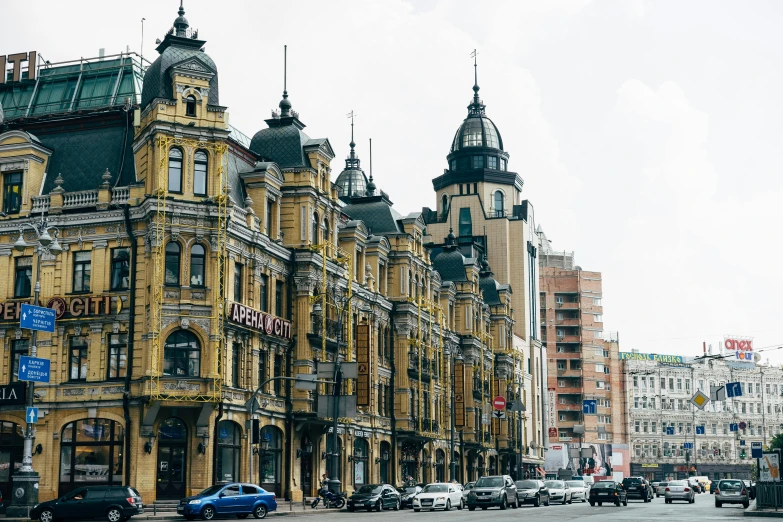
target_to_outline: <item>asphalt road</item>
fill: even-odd
[[[670,505],[665,503],[663,498],[658,498],[647,504],[637,500],[630,500],[627,507],[609,505],[591,507],[588,503],[579,502],[569,505],[552,505],[539,507],[525,506],[515,510],[511,508],[503,512],[494,507],[485,511],[479,510],[471,512],[466,509],[459,511],[455,509],[447,513],[441,511],[415,513],[408,509],[397,512],[387,511],[380,513],[372,513],[372,517],[382,517],[391,521],[406,518],[411,520],[420,518],[439,519],[444,522],[453,520],[458,521],[483,522],[509,520],[517,521],[522,517],[535,516],[536,522],[573,520],[602,522],[609,521],[634,521],[683,522],[732,520],[757,521],[770,519],[758,517],[744,517],[743,505],[725,505],[721,509],[714,506],[714,497],[708,494],[696,495],[695,503],[676,502]],[[335,520],[365,520],[369,513],[362,511],[354,513],[332,511],[329,518]]]

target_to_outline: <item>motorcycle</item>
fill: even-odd
[[[311,508],[316,508],[320,501],[323,495],[323,503],[326,508],[337,508],[339,509],[345,506],[346,493],[342,492],[338,495],[335,494],[329,491],[325,492],[321,491],[318,496],[311,503]]]

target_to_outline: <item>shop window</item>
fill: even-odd
[[[208,157],[204,151],[197,151],[194,156],[194,195],[203,196],[207,196]]]
[[[107,379],[112,380],[125,378],[127,370],[127,334],[122,333],[112,334],[107,335],[108,347]]]
[[[184,330],[179,330],[169,335],[164,346],[164,375],[168,376],[189,377],[199,377],[200,371],[200,343],[197,337],[191,332]]]
[[[192,95],[188,95],[186,98],[186,116],[191,117],[196,117],[196,98]]]
[[[203,246],[199,244],[194,244],[191,249],[190,264],[190,283],[191,287],[202,288],[205,286],[205,250]]]
[[[127,290],[130,285],[129,279],[130,253],[130,248],[116,248],[112,250],[111,281],[111,290]]]
[[[32,288],[32,257],[17,257],[15,263],[16,262],[14,284],[14,297],[17,298],[30,297]]]
[[[168,285],[178,286],[180,283],[180,262],[181,250],[179,244],[171,240],[166,246],[165,263],[165,284]]]
[[[90,292],[91,262],[91,251],[74,252],[73,281],[73,293],[86,293]]]
[[[182,161],[183,157],[181,149],[176,148],[172,148],[169,153],[168,164],[168,192],[181,193],[182,191]]]
[[[72,381],[81,381],[86,380],[87,376],[88,360],[88,346],[86,340],[80,337],[72,337],[70,340],[69,378]]]
[[[218,440],[217,473],[218,481],[233,482],[240,480],[241,436],[241,431],[238,425],[231,421],[219,421],[218,428]]]
[[[118,485],[123,483],[123,466],[122,455],[124,436],[123,427],[118,423],[108,419],[98,418],[94,419],[85,419],[67,424],[63,429],[60,444],[60,476],[59,493],[64,494],[78,487],[88,485]]]
[[[277,428],[273,426],[265,426],[261,431],[261,440],[269,444],[262,444],[259,456],[260,486],[267,491],[273,491],[280,495],[280,488],[282,464],[282,432]]]
[[[284,285],[283,281],[275,281],[275,314],[279,317],[283,317],[283,303]]]
[[[234,263],[234,301],[240,303],[242,302],[243,286],[243,265],[238,263]]]
[[[357,438],[354,442],[353,462],[354,468],[354,487],[356,488],[367,483],[368,475],[368,444],[366,439],[361,438]]]
[[[7,214],[19,213],[21,206],[22,180],[22,172],[6,173],[3,178],[4,189],[3,198],[3,211]]]
[[[29,355],[29,340],[26,339],[11,340],[11,354],[12,368],[10,382],[18,382],[18,376],[20,357]]]

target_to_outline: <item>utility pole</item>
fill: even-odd
[[[333,493],[339,495],[341,490],[341,483],[338,472],[339,460],[339,443],[338,430],[339,404],[342,375],[340,365],[339,356],[337,354],[334,369],[334,388],[333,390],[334,404],[332,432],[332,477],[329,481],[329,490]],[[340,341],[340,331],[342,324],[338,330],[338,352]]]

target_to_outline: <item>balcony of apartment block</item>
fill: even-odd
[[[573,302],[561,302],[563,303],[557,302],[555,304],[555,310],[578,310],[581,304],[577,301]]]
[[[582,377],[582,370],[579,368],[556,368],[556,374],[558,378],[578,378]]]
[[[556,340],[558,344],[570,344],[581,343],[582,341],[581,337],[578,333],[574,334],[567,333],[564,335],[557,335]]]
[[[580,321],[578,317],[572,318],[555,319],[554,324],[561,327],[576,327],[580,326]]]
[[[336,353],[338,345],[337,341],[339,326],[339,321],[328,318],[324,319],[321,315],[311,314],[311,329],[307,336],[312,346],[320,349],[323,345],[323,340],[324,326],[326,333],[326,346],[327,352]],[[344,324],[342,334],[340,337],[340,350],[342,354],[345,350],[346,346],[347,332]]]
[[[580,381],[574,384],[568,383],[564,386],[560,387],[559,382],[556,389],[556,393],[561,394],[577,394],[581,395],[583,393],[583,389]]]
[[[99,189],[88,190],[72,192],[66,192],[62,194],[62,210],[66,210],[86,208],[93,208],[99,206]],[[114,205],[123,205],[127,203],[130,197],[131,187],[117,187],[109,189],[111,191],[109,204]],[[51,210],[51,195],[42,195],[38,196],[32,196],[32,214],[49,212]]]
[[[484,396],[488,396],[490,391],[489,382],[482,382],[481,377],[473,377],[473,394],[474,400],[481,401],[482,399],[482,390]]]
[[[408,374],[409,378],[419,380],[423,382],[430,382],[432,378],[438,379],[438,369],[436,364],[428,359],[423,358],[419,361],[419,354],[415,351],[409,352]]]
[[[564,412],[571,412],[582,413],[582,406],[581,402],[577,403],[569,403],[571,402],[563,404],[559,402],[556,406],[556,410],[559,412],[563,411]]]

